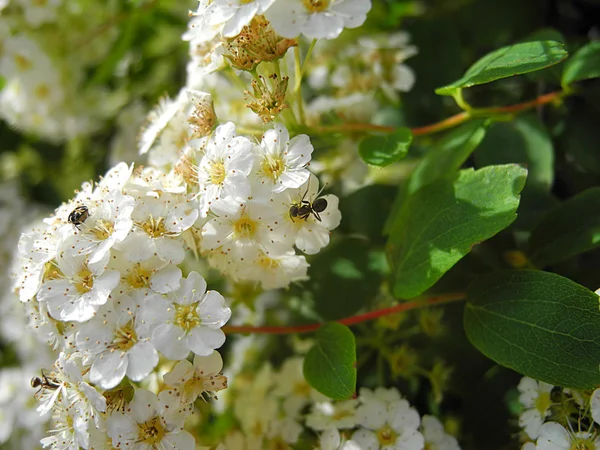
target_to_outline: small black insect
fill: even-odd
[[[68,222],[72,224],[79,229],[79,226],[84,223],[89,216],[90,215],[87,206],[83,205],[77,207],[68,215]]]
[[[293,222],[296,217],[302,220],[307,220],[312,213],[316,219],[320,222],[321,220],[319,213],[323,212],[327,207],[327,201],[323,198],[317,198],[312,202],[305,200],[308,190],[308,188],[299,203],[295,203],[291,205],[289,212],[290,217]],[[316,197],[318,197],[322,191],[324,187],[317,193]]]
[[[55,390],[60,387],[60,383],[53,379],[45,375],[42,368],[41,374],[42,372],[42,377],[34,376],[31,380],[31,384],[32,388],[39,388],[37,392],[33,395],[37,395],[40,391],[47,389],[51,390]]]

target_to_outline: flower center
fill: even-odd
[[[388,425],[386,424],[384,427],[379,429],[376,434],[381,447],[388,445],[391,445],[395,443],[398,436],[396,432]]]
[[[156,219],[151,215],[148,220],[139,225],[141,229],[145,232],[150,236],[154,238],[162,237],[169,233],[165,227],[165,223],[164,218],[161,217]]]
[[[266,270],[270,270],[275,269],[278,265],[277,261],[271,258],[265,254],[263,253],[258,259],[257,261],[258,265]]]
[[[329,0],[303,0],[304,5],[307,10],[314,13],[322,12],[328,9],[329,5]]]
[[[267,156],[262,160],[261,165],[261,169],[265,175],[273,180],[278,179],[283,172],[285,168],[285,164],[283,160],[280,156],[275,157],[271,157]]]
[[[92,232],[98,240],[106,240],[114,231],[114,223],[110,221],[104,220],[97,220],[92,231]]]
[[[197,310],[198,302],[190,305],[186,305],[174,304],[175,308],[175,313],[174,324],[179,327],[188,332],[200,325],[202,321],[198,314]]]
[[[140,289],[149,286],[149,282],[152,272],[142,267],[140,263],[137,263],[128,274],[125,279],[126,283],[133,289]]]
[[[251,237],[255,234],[257,227],[256,222],[247,216],[243,214],[234,224],[234,229],[237,236],[244,238]]]
[[[213,184],[222,184],[225,178],[226,173],[224,165],[222,162],[216,162],[211,164],[209,173],[211,182]]]
[[[50,89],[48,85],[44,84],[41,84],[36,87],[34,91],[34,95],[40,100],[44,100],[48,98],[50,93]]]
[[[595,442],[597,440],[590,437],[587,438],[574,438],[574,439],[570,448],[570,450],[594,450],[597,448]]]
[[[84,265],[77,275],[77,282],[74,284],[79,294],[84,294],[90,291],[93,287],[94,278],[93,275],[86,265]]]
[[[20,71],[25,71],[31,68],[32,64],[30,60],[24,56],[19,54],[18,54],[16,55],[15,56],[15,63],[17,67]]]
[[[159,417],[155,417],[141,424],[138,424],[138,442],[143,442],[147,444],[152,445],[156,444],[162,441],[165,434],[165,428],[161,422]]]
[[[307,397],[310,395],[311,389],[307,382],[300,381],[300,382],[295,383],[293,391],[296,395],[303,397]]]
[[[542,392],[544,393],[540,393],[540,394],[536,400],[535,404],[535,408],[539,411],[543,418],[548,409],[551,405],[552,404],[549,392]]]
[[[129,321],[125,326],[116,329],[113,338],[113,342],[110,347],[112,349],[117,349],[123,351],[127,351],[135,345],[137,341],[137,335],[134,329],[133,325],[133,321]]]

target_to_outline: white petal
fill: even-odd
[[[148,342],[138,342],[131,348],[127,354],[129,361],[127,369],[127,376],[134,381],[140,381],[147,377],[157,364],[158,362],[158,355],[153,345]]]
[[[176,387],[184,383],[191,378],[194,373],[194,365],[185,359],[176,364],[174,368],[168,373],[163,376],[163,380],[167,386]]]
[[[561,425],[555,422],[546,422],[540,429],[539,437],[537,443],[537,450],[571,450],[571,442],[567,430]]]
[[[206,356],[210,355],[214,349],[221,347],[225,341],[225,334],[219,329],[212,329],[201,326],[192,330],[190,334],[186,335],[185,340],[188,347],[190,349],[197,355]]]
[[[186,358],[190,352],[184,340],[184,332],[182,329],[171,324],[161,324],[155,328],[152,334],[152,341],[158,350],[169,359],[178,360]]]
[[[144,423],[158,415],[158,401],[156,395],[145,389],[136,389],[133,400],[130,404],[133,415],[138,424]]]
[[[224,298],[221,294],[216,291],[208,291],[199,305],[198,310],[199,315],[202,320],[202,325],[213,328],[220,328],[231,318],[231,309],[228,307]]]
[[[223,361],[221,356],[219,352],[215,350],[213,353],[207,356],[203,356],[195,355],[193,365],[196,373],[201,374],[215,374],[220,373],[223,367]]]
[[[120,351],[105,351],[95,358],[90,371],[90,380],[104,389],[110,389],[118,385],[124,377],[127,370],[128,360],[124,353]]]
[[[170,264],[165,267],[157,271],[152,277],[150,281],[150,286],[153,291],[163,294],[174,291],[179,288],[182,274],[181,269],[174,265]]]
[[[194,450],[196,446],[196,443],[192,435],[185,431],[181,431],[176,433],[169,433],[165,436],[161,442],[165,449],[171,450]]]

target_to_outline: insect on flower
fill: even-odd
[[[319,214],[327,209],[327,200],[319,197],[325,186],[315,195],[316,199],[312,202],[305,199],[309,189],[307,189],[299,203],[293,203],[289,210],[289,214],[292,221],[296,218],[307,220],[311,213],[321,223],[321,218]]]
[[[45,375],[43,370],[43,368],[41,372],[42,376],[41,377],[35,376],[31,379],[31,384],[32,388],[39,388],[34,395],[37,396],[42,391],[46,389],[51,390],[55,390],[60,387],[60,383],[53,379]]]
[[[89,216],[89,212],[88,207],[84,205],[80,205],[75,208],[68,216],[68,222],[72,224],[79,229],[79,226],[84,223]]]

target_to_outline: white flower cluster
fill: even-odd
[[[193,26],[195,37],[207,42],[220,34],[224,37],[229,38],[239,35],[243,27],[249,24],[256,15],[264,15],[269,21],[278,34],[287,38],[293,38],[302,35],[312,39],[324,38],[331,39],[338,37],[344,28],[355,28],[362,25],[371,6],[370,0],[241,0],[199,0],[199,8],[194,14]]]
[[[12,2],[3,10],[0,25],[0,77],[4,78],[4,85],[0,93],[0,117],[16,128],[51,141],[61,141],[86,134],[97,129],[105,118],[111,116],[125,101],[123,92],[110,92],[102,85],[89,84],[84,86],[86,73],[91,67],[100,63],[110,50],[113,42],[117,36],[116,29],[106,28],[100,40],[89,38],[114,15],[114,7],[84,0],[78,1],[76,6],[62,0],[34,1],[21,0]]]
[[[600,449],[600,436],[597,431],[600,424],[600,388],[591,393],[569,389],[563,389],[524,376],[517,387],[520,393],[519,400],[523,408],[519,418],[519,424],[528,441],[522,446],[523,450],[548,450]],[[552,412],[554,408],[561,413],[558,416]]]
[[[302,372],[303,358],[293,357],[285,361],[280,370],[274,371],[268,363],[250,379],[244,379],[244,374],[235,379],[234,392],[240,390],[233,401],[233,412],[239,424],[239,429],[228,434],[224,441],[224,447],[228,450],[255,450],[274,447],[278,442],[286,448],[297,443],[301,434],[308,430],[318,433],[319,449],[324,450],[372,450],[383,449],[414,450],[460,450],[457,439],[444,431],[444,427],[436,417],[426,415],[421,418],[416,410],[393,388],[360,389],[357,399],[336,402],[332,402],[311,388],[304,379]]]
[[[210,95],[196,91],[187,91],[187,97],[180,96],[174,101],[167,101],[143,134],[141,152],[150,148],[150,162],[169,173],[164,177],[169,180],[171,190],[184,192],[197,202],[197,215],[192,222],[190,247],[207,258],[211,266],[218,269],[234,281],[260,282],[265,289],[286,287],[293,281],[306,279],[308,264],[304,256],[296,254],[294,247],[309,255],[317,253],[329,243],[330,231],[339,225],[341,218],[337,197],[331,194],[320,197],[319,181],[308,169],[314,149],[307,134],[291,137],[285,126],[279,123],[265,131],[260,142],[237,135],[235,125],[231,122],[220,125],[207,136],[196,138],[189,124],[203,111],[206,119]],[[170,136],[182,136],[176,145]],[[144,248],[143,241],[137,248]]]
[[[132,172],[132,168],[123,163],[115,167],[97,184],[86,184],[71,202],[58,208],[54,216],[44,220],[43,226],[22,235],[19,243],[22,265],[17,282],[19,296],[29,312],[31,323],[38,336],[62,352],[50,371],[43,373],[33,385],[40,388],[40,414],[52,411],[54,426],[50,436],[41,440],[44,446],[63,449],[100,448],[98,442],[106,442],[108,437],[116,448],[140,448],[137,443],[144,442],[157,448],[170,442],[171,448],[194,449],[194,439],[183,430],[183,420],[193,409],[188,405],[201,395],[226,388],[226,379],[219,374],[223,364],[216,351],[226,340],[221,328],[230,319],[231,311],[220,293],[208,290],[204,278],[194,271],[183,277],[179,266],[185,257],[186,238],[200,214],[197,201],[179,190],[162,184],[162,177],[150,170]],[[181,362],[165,377],[158,395],[143,389],[127,394],[128,380],[139,382],[151,379],[159,360],[159,352],[168,360]],[[193,365],[186,360],[191,351],[196,357]]]

